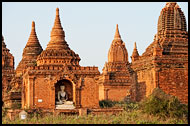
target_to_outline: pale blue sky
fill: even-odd
[[[141,55],[152,41],[157,31],[157,24],[158,18],[162,9],[167,3],[163,2],[108,2],[110,3],[104,2],[49,2],[2,2],[2,33],[4,37],[7,46],[15,58],[15,69],[22,58],[22,53],[25,46],[28,40],[30,34],[32,21],[34,20],[36,24],[36,30],[38,38],[44,51],[50,39],[50,33],[54,23],[55,15],[57,6],[59,9],[61,22],[66,36],[66,40],[72,50],[79,55],[81,59],[80,64],[82,66],[98,66],[101,73],[104,65],[107,60],[108,51],[115,34],[116,24],[119,24],[119,29],[122,39],[125,43],[128,53],[128,58],[131,63],[131,59],[130,57],[132,54],[134,43],[136,40],[138,50],[140,55]],[[187,26],[188,26],[188,2],[178,2],[178,4],[184,13],[186,18]]]

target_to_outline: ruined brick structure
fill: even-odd
[[[116,32],[108,53],[108,60],[105,64],[102,73],[99,72],[98,67],[84,67],[79,65],[80,59],[79,55],[72,50],[70,48],[65,39],[65,33],[61,25],[58,7],[56,10],[56,15],[53,27],[51,33],[51,38],[45,50],[43,50],[38,40],[35,30],[35,25],[32,21],[32,30],[28,41],[23,51],[23,57],[16,69],[16,73],[14,73],[14,59],[7,48],[2,37],[2,73],[3,91],[8,85],[12,85],[12,93],[17,92],[18,96],[20,91],[20,100],[22,94],[22,108],[27,108],[32,109],[37,108],[56,109],[56,102],[58,99],[57,95],[61,85],[65,85],[65,90],[68,94],[68,101],[73,102],[76,108],[99,108],[99,100],[122,100],[127,97],[134,101],[140,101],[144,98],[150,95],[157,86],[167,93],[178,97],[182,103],[188,103],[188,34],[186,26],[185,16],[179,7],[176,2],[168,2],[161,12],[158,21],[157,32],[152,43],[147,48],[143,54],[139,55],[136,42],[135,43],[131,58],[133,62],[129,63],[127,50],[119,32],[118,25],[116,27]]]
[[[155,87],[159,87],[160,88],[167,93],[177,97],[184,103],[188,103],[188,36],[185,17],[183,13],[176,2],[168,2],[161,12],[158,21],[157,29],[157,33],[153,42],[148,46],[146,50],[142,55],[143,56],[138,56],[135,46],[134,52],[132,56],[132,66],[133,70],[137,73],[138,79],[137,77],[138,82],[137,87],[137,101],[141,100],[145,96],[150,95]]]
[[[8,91],[11,87],[10,83],[14,75],[14,58],[12,54],[11,54],[9,49],[7,48],[5,43],[4,40],[3,35],[2,38],[2,100],[3,102],[6,95],[8,92]]]

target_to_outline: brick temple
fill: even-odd
[[[53,27],[51,31],[50,40],[45,50],[43,50],[37,36],[35,29],[35,22],[33,21],[30,35],[25,47],[23,50],[22,59],[14,71],[14,58],[7,48],[2,36],[2,100],[6,106],[11,108],[11,103],[14,101],[20,101],[23,109],[34,109],[38,108],[51,109],[64,109],[64,107],[58,104],[60,87],[64,85],[67,96],[67,105],[76,108],[99,108],[99,100],[110,100],[119,101],[128,98],[134,101],[140,101],[144,98],[150,95],[155,88],[159,88],[168,94],[178,97],[181,102],[187,104],[188,102],[188,35],[185,17],[179,5],[175,2],[167,2],[165,6],[161,11],[157,25],[157,33],[155,34],[153,42],[148,46],[143,54],[139,55],[136,41],[134,44],[134,49],[131,56],[132,62],[128,62],[128,52],[125,43],[120,35],[118,25],[116,25],[116,31],[108,53],[108,59],[105,63],[102,73],[99,72],[98,67],[92,66],[87,67],[81,66],[79,63],[81,59],[78,54],[71,49],[65,39],[65,32],[60,22],[59,9],[57,8]]]

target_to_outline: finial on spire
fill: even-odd
[[[51,37],[50,35],[51,39],[50,42],[48,44],[46,49],[48,50],[49,49],[62,49],[66,47],[64,40],[65,42],[65,32],[64,32],[62,27],[61,24],[59,13],[59,8],[56,8],[56,14],[54,22],[54,25],[51,31]]]
[[[121,37],[119,33],[118,24],[116,24],[116,30],[115,34],[114,39],[121,39]]]
[[[59,15],[59,8],[56,8],[56,15],[54,23],[54,28],[62,28]]]
[[[34,43],[38,43],[39,42],[36,34],[35,26],[35,22],[33,21],[32,20],[32,25],[30,34],[27,44],[27,46],[30,45],[30,44],[36,42]]]
[[[31,34],[34,34],[32,35],[36,34],[35,31],[35,22],[33,20],[32,23]]]
[[[59,15],[59,8],[56,8],[56,15]]]
[[[35,23],[36,22],[32,21],[32,28],[35,28]]]
[[[137,49],[136,42],[134,44],[134,49]]]

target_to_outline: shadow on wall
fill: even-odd
[[[138,82],[137,85],[137,100],[136,98],[137,102],[138,102],[142,100],[144,97],[145,99],[146,93],[146,83],[144,82]]]

